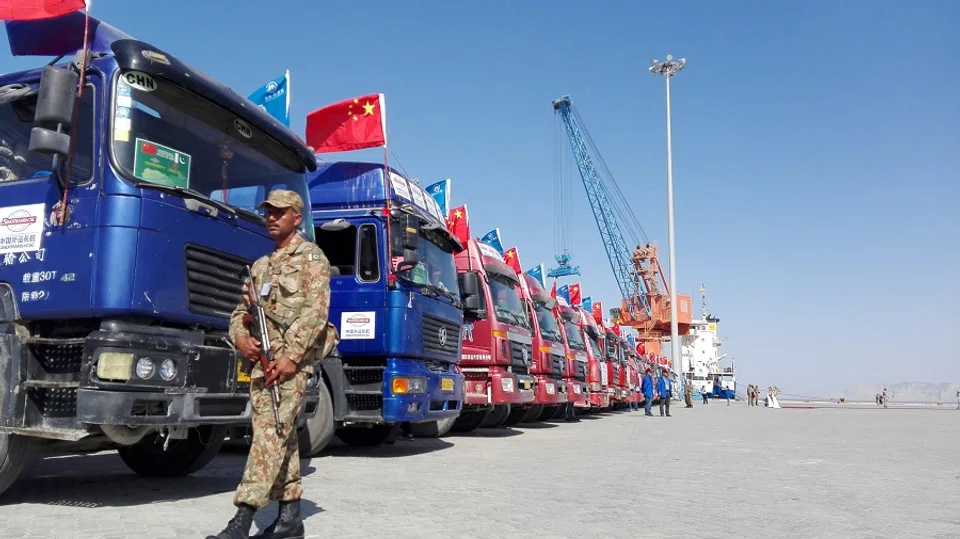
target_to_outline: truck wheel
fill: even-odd
[[[521,423],[531,409],[530,407],[522,407],[518,406],[516,407],[512,407],[507,417],[502,423],[503,426],[512,426]]]
[[[30,438],[12,434],[0,433],[0,496],[16,481],[24,467],[28,457],[29,450],[32,444],[33,440]]]
[[[546,407],[540,404],[536,404],[529,408],[520,423],[529,423],[538,421],[540,416],[543,414],[545,409],[551,407]]]
[[[341,428],[336,430],[337,437],[346,444],[353,447],[370,447],[382,445],[394,432],[398,425],[390,424],[380,424],[369,427],[359,427]]]
[[[331,396],[325,383],[320,378],[319,383],[319,399],[316,412],[313,418],[307,420],[305,424],[298,431],[299,453],[302,458],[309,458],[317,455],[328,445],[335,433],[334,413]]]
[[[494,411],[491,412],[481,424],[481,428],[493,428],[501,426],[508,417],[511,410],[511,404],[506,404],[504,405],[496,405]]]
[[[180,440],[171,440],[167,451],[163,450],[164,440],[157,434],[149,435],[136,445],[118,448],[119,455],[125,464],[138,475],[145,477],[181,477],[197,472],[208,464],[219,452],[224,442],[228,429],[226,425],[204,425],[199,427],[188,429],[188,438]]]
[[[451,417],[434,421],[414,423],[411,424],[412,431],[415,437],[420,438],[436,438],[444,436],[449,432],[456,422],[459,417]]]
[[[454,423],[452,430],[456,432],[471,432],[479,428],[488,415],[489,411],[483,410],[485,411],[479,411],[461,412]]]

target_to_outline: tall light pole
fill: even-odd
[[[671,334],[671,358],[675,369],[681,370],[679,334],[678,325],[678,308],[676,298],[676,273],[673,193],[672,161],[671,118],[670,83],[671,77],[683,69],[685,62],[685,58],[681,58],[678,62],[674,62],[672,55],[668,54],[664,63],[655,59],[651,60],[649,71],[655,74],[663,75],[666,80],[667,152],[668,228],[668,241],[670,276]],[[683,373],[679,373],[682,378]]]

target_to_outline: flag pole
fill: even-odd
[[[391,181],[388,162],[388,146],[386,122],[385,97],[383,93],[379,94],[381,121],[384,142],[383,149],[383,158],[384,168],[383,172],[385,203],[384,210],[386,221],[385,227],[388,259],[388,283],[391,277],[395,277],[395,267],[393,262],[392,225]]]
[[[78,88],[73,115],[72,127],[71,128],[74,136],[76,134],[77,124],[77,119],[82,103],[83,89],[85,85],[86,66],[89,47],[89,33],[90,15],[92,0],[85,0],[85,16],[83,46],[83,53],[80,68]],[[66,221],[68,198],[72,176],[73,153],[76,137],[71,135],[70,144],[70,151],[67,157],[66,176],[62,198],[60,202],[60,214],[58,219],[59,225],[65,227]]]

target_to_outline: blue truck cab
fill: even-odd
[[[244,267],[274,248],[257,205],[273,189],[294,189],[310,204],[305,175],[317,167],[314,155],[294,133],[227,87],[159,49],[91,18],[87,64],[75,51],[82,42],[84,19],[82,12],[54,19],[6,25],[13,54],[59,56],[45,67],[0,76],[0,493],[16,479],[28,454],[44,443],[66,449],[116,448],[124,462],[139,475],[176,477],[198,471],[216,455],[230,426],[250,423],[248,362],[242,360],[227,337],[229,316],[240,300]],[[312,388],[305,407],[314,415],[318,393]],[[314,238],[308,211],[301,233]],[[81,70],[85,81],[81,100],[76,100]]]
[[[332,399],[331,408],[338,438],[350,445],[377,445],[387,440],[400,422],[410,422],[418,436],[442,435],[453,425],[463,405],[463,375],[459,372],[460,336],[463,315],[454,255],[463,249],[458,239],[450,233],[438,205],[422,188],[381,164],[320,161],[317,171],[308,175],[316,240],[332,265],[330,319],[340,332],[339,357],[333,354],[323,361],[323,373]],[[392,215],[386,216],[385,182],[389,182]],[[328,412],[322,405],[315,418]]]

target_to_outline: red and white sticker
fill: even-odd
[[[341,340],[352,340],[371,339],[375,338],[375,312],[343,312],[341,316],[341,325],[340,330],[341,336]]]
[[[38,251],[41,247],[44,229],[45,205],[41,204],[0,207],[0,253],[22,253]]]

